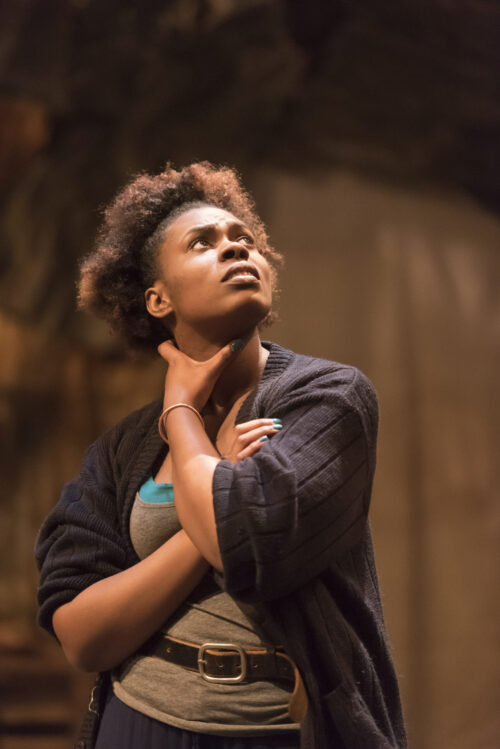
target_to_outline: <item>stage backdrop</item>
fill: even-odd
[[[414,749],[494,749],[500,732],[494,694],[498,678],[498,610],[498,411],[499,256],[500,222],[465,196],[422,188],[418,191],[360,178],[353,173],[335,172],[322,179],[291,177],[278,171],[261,171],[243,177],[253,185],[258,206],[268,223],[272,241],[285,254],[279,322],[263,335],[301,352],[355,364],[373,380],[380,402],[379,452],[371,519],[386,617]],[[163,372],[160,362],[126,361],[108,345],[101,328],[94,328],[94,348],[53,333],[48,325],[26,324],[4,315],[0,320],[2,342],[1,391],[4,490],[0,502],[1,565],[0,590],[0,643],[6,652],[31,653],[24,663],[32,684],[41,685],[31,701],[13,688],[20,660],[11,666],[10,703],[3,701],[1,718],[73,721],[83,712],[88,680],[67,669],[55,645],[34,624],[36,579],[32,548],[41,521],[57,499],[63,482],[76,474],[83,450],[93,438],[128,412],[161,394]],[[72,290],[73,280],[61,279],[63,297]]]

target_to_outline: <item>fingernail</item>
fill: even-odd
[[[275,423],[282,424],[282,420],[279,418],[274,418],[271,420]]]
[[[273,429],[275,430],[279,430],[283,429],[283,424],[275,423],[272,426]]]
[[[268,440],[268,437],[265,435],[261,437],[260,436],[259,441],[263,442]]]
[[[234,352],[239,351],[243,349],[245,344],[243,340],[244,339],[236,339],[231,342],[231,348]]]

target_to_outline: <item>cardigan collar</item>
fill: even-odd
[[[273,380],[284,372],[295,354],[291,351],[273,342],[267,341],[261,341],[263,347],[269,350],[269,354],[264,369],[258,382],[254,389],[250,392],[241,405],[236,417],[235,423],[237,424],[249,420],[250,414],[258,398],[271,380]]]
[[[165,450],[165,445],[158,434],[158,419],[161,413],[162,403],[161,399],[149,406],[152,416],[151,424],[142,438],[138,443],[135,453],[135,459],[129,465],[120,483],[119,494],[119,504],[122,508],[121,515],[121,529],[132,563],[139,561],[131,543],[129,531],[130,514],[136,493],[141,485],[151,474],[152,468],[160,459]],[[269,350],[269,355],[258,383],[245,399],[239,409],[235,424],[248,420],[256,402],[262,392],[266,390],[268,384],[283,373],[295,355],[293,352],[271,341],[261,341],[262,345]]]

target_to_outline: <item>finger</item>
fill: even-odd
[[[213,356],[203,363],[206,368],[207,372],[211,373],[211,375],[217,377],[229,363],[234,356],[234,351],[232,351],[229,344],[221,349]]]
[[[248,445],[264,436],[271,437],[283,428],[277,424],[271,424],[269,425],[264,425],[257,428],[253,429],[247,433],[240,434],[236,439],[236,449],[240,450]]]
[[[242,434],[250,431],[261,426],[269,426],[275,424],[281,425],[282,423],[281,419],[277,418],[263,418],[259,419],[255,419],[235,425],[234,429],[237,434]]]
[[[236,457],[237,461],[239,461],[256,453],[265,443],[265,441],[261,441],[257,440],[243,450],[238,453]]]
[[[219,372],[243,349],[248,341],[241,339],[235,339],[222,348],[205,363],[211,368],[213,372]]]
[[[164,341],[157,347],[157,351],[163,359],[169,363],[175,360],[175,358],[179,356],[179,351],[172,340],[170,339],[165,341]]]

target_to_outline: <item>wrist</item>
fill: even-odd
[[[195,415],[204,430],[205,430],[205,423],[203,418],[197,408],[186,402],[177,402],[165,407],[161,414],[158,421],[158,431],[163,441],[169,445],[169,441],[167,431],[167,419],[173,412],[180,411],[185,411],[190,412]]]
[[[180,391],[176,392],[170,392],[164,395],[163,404],[163,411],[168,408],[178,403],[183,403],[199,410],[197,403],[195,398],[184,392],[184,393]]]

